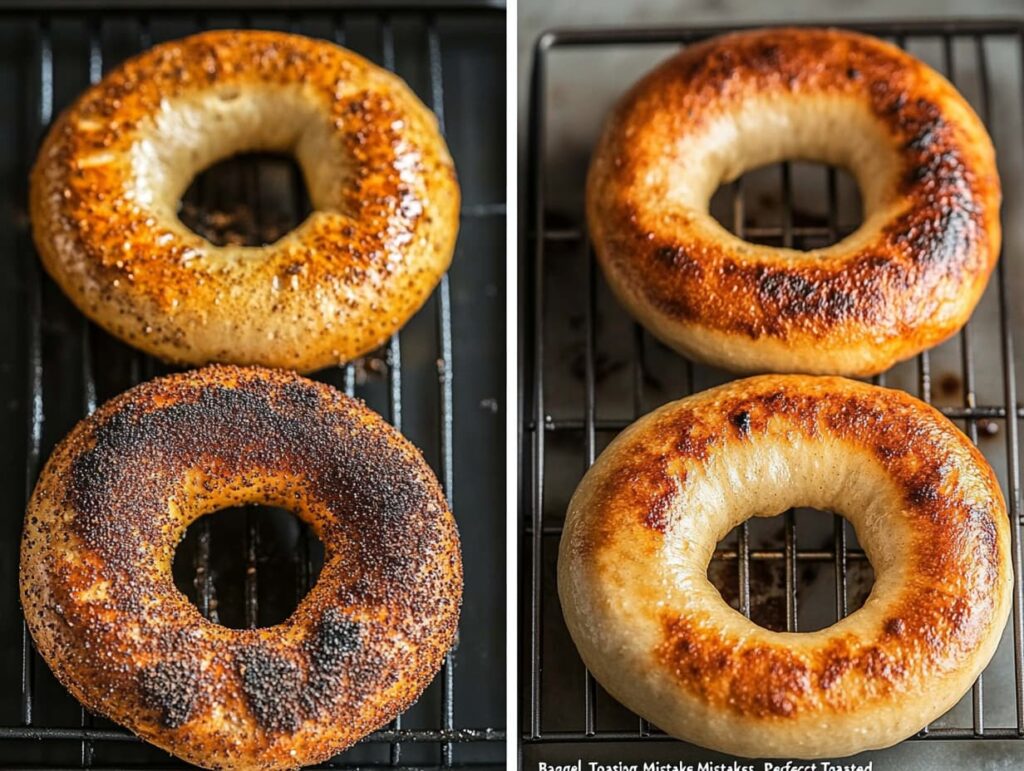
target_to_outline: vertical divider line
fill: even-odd
[[[440,458],[442,485],[450,507],[454,510],[454,384],[451,293],[449,275],[446,270],[439,283],[437,290],[437,332],[439,344],[438,379],[440,394]],[[429,14],[426,21],[431,108],[437,117],[439,129],[443,135],[446,131],[444,100],[444,76],[440,37],[435,16]],[[443,709],[442,728],[448,732],[454,729],[454,686],[455,648],[458,644],[457,637],[455,647],[446,653],[443,669],[442,694]],[[447,767],[454,763],[454,748],[452,742],[446,740],[441,747],[442,764]]]
[[[542,706],[541,702],[543,634],[541,624],[543,616],[542,578],[545,429],[544,396],[544,327],[545,202],[544,198],[545,116],[546,60],[552,37],[543,35],[536,44],[531,83],[529,161],[534,205],[528,216],[533,221],[534,251],[532,265],[532,386],[531,391],[533,431],[531,461],[531,513],[530,658],[530,696],[529,737],[539,740],[542,730]]]
[[[27,327],[27,385],[29,409],[27,432],[25,475],[25,500],[27,504],[31,496],[39,470],[44,422],[42,336],[42,278],[39,265],[32,248],[30,235],[25,234],[26,245],[22,251],[26,256],[28,322]],[[53,58],[51,34],[48,18],[44,17],[40,22],[38,31],[37,64],[38,87],[36,109],[26,111],[31,118],[25,134],[26,140],[22,156],[27,164],[53,117]],[[29,726],[33,725],[35,648],[23,616],[21,626],[21,689],[20,714],[22,725]]]

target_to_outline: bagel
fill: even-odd
[[[1009,614],[1013,579],[1007,512],[995,476],[979,451],[941,413],[903,393],[839,378],[767,375],[742,380],[671,403],[638,420],[610,444],[580,483],[569,506],[558,558],[558,590],[566,623],[583,660],[598,681],[623,704],[672,735],[722,752],[749,757],[830,758],[888,746],[910,736],[955,705],[992,658]],[[706,577],[717,542],[750,516],[772,516],[797,505],[836,511],[851,522],[875,572],[875,583],[863,607],[824,630],[802,633],[769,632],[730,607]]]
[[[306,372],[359,357],[386,341],[422,306],[451,261],[458,227],[459,191],[450,157],[435,118],[400,79],[351,52],[326,42],[278,32],[218,30],[159,45],[115,68],[58,118],[42,145],[31,176],[30,205],[34,239],[45,268],[80,310],[104,329],[145,352],[174,363],[194,365],[216,362],[284,367]],[[303,172],[314,211],[294,230],[267,246],[216,246],[187,228],[176,214],[182,195],[196,174],[226,156],[253,151],[292,152]]]
[[[216,366],[146,382],[109,402],[80,424],[60,443],[43,470],[28,507],[21,551],[20,590],[26,622],[39,652],[61,683],[89,709],[106,716],[193,765],[220,769],[286,769],[323,761],[394,718],[414,701],[433,678],[455,636],[461,599],[462,573],[458,532],[437,480],[416,449],[373,411],[327,386],[282,371]],[[171,565],[177,545],[194,519],[224,508],[256,502],[288,508],[310,525],[324,544],[324,565],[318,580],[290,617],[278,625],[255,629],[229,629],[206,620],[173,583]]]
[[[587,182],[587,220],[596,255],[612,289],[624,306],[660,340],[687,356],[738,372],[795,372],[860,376],[873,375],[950,337],[965,323],[985,288],[1000,251],[1000,187],[992,144],[981,121],[949,82],[914,57],[875,38],[834,29],[782,28],[729,34],[687,48],[642,78],[612,111],[593,155]],[[787,159],[816,161],[849,169],[860,185],[864,206],[863,224],[853,233],[832,246],[806,251],[751,244],[729,233],[709,215],[709,201],[716,188],[753,168]]]

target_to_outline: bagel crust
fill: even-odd
[[[73,429],[47,462],[29,503],[21,549],[20,586],[25,619],[39,652],[63,685],[89,709],[104,715],[190,763],[213,769],[284,769],[322,762],[400,714],[432,680],[455,636],[461,600],[462,572],[458,532],[437,480],[416,449],[372,410],[329,387],[282,371],[216,366],[146,382],[109,402]],[[288,619],[271,627],[237,630],[211,623],[174,585],[170,570],[174,552],[190,523],[206,513],[254,502],[289,508],[310,525],[324,544],[324,566],[317,582]]]
[[[583,479],[571,500],[559,551],[558,588],[566,623],[586,665],[612,696],[669,734],[720,751],[748,757],[831,758],[888,746],[909,737],[957,703],[994,655],[1013,601],[1008,515],[994,473],[976,448],[942,414],[906,394],[840,378],[768,375],[737,381],[667,405],[637,421],[610,444]],[[800,633],[773,632],[757,625],[726,604],[706,575],[716,545],[737,525],[752,516],[774,516],[795,505],[837,511],[851,521],[875,571],[875,584],[864,606],[824,630]]]
[[[980,298],[1000,252],[1000,187],[992,144],[979,117],[946,79],[904,51],[871,37],[833,29],[777,28],[730,34],[690,46],[642,78],[611,112],[592,159],[587,186],[587,221],[597,257],[617,297],[653,334],[685,355],[736,371],[872,375],[947,339],[964,324]],[[865,210],[862,227],[839,243],[810,251],[754,245],[727,232],[707,212],[714,189],[752,168],[784,160],[818,161],[850,169],[860,184]]]
[[[83,313],[111,333],[154,356],[179,364],[218,362],[261,365],[310,371],[358,357],[384,343],[422,306],[451,261],[458,229],[460,196],[451,159],[434,116],[398,77],[331,43],[279,32],[218,30],[159,45],[120,65],[87,91],[55,122],[39,153],[31,178],[30,204],[34,238],[45,268]],[[196,174],[226,156],[252,151],[292,152],[303,170],[314,211],[302,224],[273,244],[261,247],[215,246],[183,225],[176,212],[182,195]]]

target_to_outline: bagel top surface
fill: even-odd
[[[452,162],[434,116],[399,78],[353,53],[325,41],[271,31],[216,30],[158,45],[114,68],[59,117],[44,142],[33,170],[30,202],[35,241],[46,268],[82,311],[121,339],[167,360],[198,365],[212,361],[285,367],[306,371],[354,358],[380,345],[422,305],[451,261],[458,226],[459,192]],[[253,151],[293,152],[302,169],[314,211],[299,226],[273,244],[260,247],[216,246],[187,228],[176,215],[180,199],[195,175],[223,157]]]
[[[729,34],[689,46],[642,78],[611,112],[593,156],[587,186],[588,227],[599,259],[619,299],[657,336],[684,353],[735,370],[868,375],[946,339],[965,322],[984,289],[1000,249],[1000,186],[991,142],[978,116],[945,78],[906,52],[872,37],[834,29],[774,28]],[[807,251],[756,245],[730,234],[708,214],[708,203],[716,188],[752,168],[783,160],[818,161],[850,169],[861,187],[865,213],[862,227],[833,246]]]
[[[941,413],[901,392],[832,377],[762,376],[734,382],[667,405],[635,422],[610,444],[583,479],[570,503],[559,553],[559,592],[568,627],[585,663],[604,686],[623,703],[669,733],[719,750],[749,756],[831,757],[890,745],[912,734],[955,705],[993,655],[1010,610],[1013,580],[1007,512],[995,475],[979,451]],[[707,568],[718,543],[750,516],[770,517],[797,505],[838,512],[850,520],[875,572],[875,584],[863,607],[823,630],[796,633],[768,631],[731,608],[708,579]]]
[[[289,768],[326,759],[395,717],[415,700],[432,679],[455,637],[461,599],[462,573],[457,528],[435,477],[413,445],[360,402],[288,372],[218,366],[149,381],[112,400],[79,424],[57,448],[44,468],[29,504],[21,552],[21,599],[36,647],[61,682],[83,703],[189,762],[212,768]],[[310,525],[324,545],[324,566],[317,581],[289,618],[276,626],[232,630],[207,620],[173,584],[170,567],[177,546],[192,520],[216,510],[255,502],[288,508]]]

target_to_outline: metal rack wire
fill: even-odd
[[[521,383],[521,481],[522,531],[521,570],[530,580],[523,594],[521,651],[523,743],[539,758],[542,746],[570,745],[577,754],[593,743],[675,741],[613,701],[586,672],[566,632],[558,606],[554,568],[565,502],[602,445],[658,403],[698,390],[698,383],[724,382],[729,376],[676,357],[631,320],[607,291],[586,236],[581,193],[564,194],[566,188],[582,191],[585,162],[573,167],[563,161],[576,150],[564,136],[555,137],[559,107],[552,84],[559,62],[588,53],[609,57],[625,48],[643,53],[651,46],[683,46],[736,28],[558,30],[542,35],[535,48],[530,97],[528,183],[528,260],[523,285],[524,374]],[[1007,679],[1006,710],[986,709],[986,679],[981,676],[961,708],[919,734],[916,739],[1024,739],[1024,680],[1020,520],[1022,510],[1019,423],[1024,414],[1017,397],[1014,327],[1022,322],[1011,302],[1010,274],[1020,287],[1020,257],[1009,237],[987,297],[990,312],[976,315],[954,341],[874,379],[877,384],[907,388],[957,422],[998,467],[1012,522],[1012,558],[1017,579],[1012,614],[1002,650]],[[827,568],[835,575],[830,590],[815,597],[833,615],[821,627],[850,613],[858,606],[851,594],[852,573],[868,569],[866,558],[844,518],[788,511],[773,534],[761,538],[747,522],[720,544],[708,572],[726,599],[747,616],[773,627],[796,632],[804,609],[798,601],[810,575]],[[1014,46],[1017,71],[999,74],[999,89],[1015,88],[1023,107],[1024,25],[1016,22],[954,22],[950,21],[851,25],[904,46],[939,45],[934,64],[958,85],[958,56],[973,56],[970,100],[989,128],[1010,124],[1008,98],[996,98],[989,59],[994,42]],[[794,209],[794,164],[783,163],[762,172],[775,180],[769,187],[781,221],[766,224],[751,212],[766,205],[746,190],[747,175],[725,189],[718,218],[737,235],[757,242],[800,248],[834,242],[853,229],[840,221],[839,188],[834,168],[824,173],[824,215],[811,217]],[[935,394],[932,362],[959,363],[951,393]],[[776,615],[756,613],[770,569],[776,571]],[[996,134],[997,151],[1008,152],[1009,142],[1020,143],[1020,135],[1009,128]],[[982,390],[976,360],[983,343],[988,355],[981,376],[999,381]],[[807,515],[829,524],[830,533],[807,536]],[[551,169],[557,158],[562,197],[553,204]],[[568,280],[583,288],[576,304],[562,290]],[[663,375],[675,361],[677,375]],[[1003,168],[1004,188],[1013,183]]]
[[[500,8],[469,2],[448,2],[436,11],[413,5],[347,5],[346,11],[290,8],[289,12],[241,13],[238,7],[210,8],[201,12],[148,6],[137,12],[42,12],[0,8],[0,31],[28,38],[30,68],[21,111],[7,120],[26,123],[5,128],[18,136],[18,178],[11,225],[15,242],[25,348],[20,359],[26,381],[10,378],[7,397],[16,404],[23,390],[27,433],[22,452],[24,501],[30,495],[45,454],[76,419],[93,411],[98,402],[135,383],[168,370],[164,365],[109,338],[75,311],[44,276],[32,246],[24,205],[28,166],[52,118],[81,87],[99,80],[107,66],[153,44],[157,27],[162,40],[217,26],[265,26],[327,37],[355,49],[405,77],[437,115],[444,132],[446,104],[455,104],[463,117],[483,107],[445,94],[446,67],[458,62],[467,29],[493,36],[504,34],[504,14]],[[459,516],[454,487],[456,472],[453,312],[453,278],[446,274],[422,313],[377,355],[315,376],[367,401],[421,445]],[[17,709],[9,709],[0,696],[0,767],[166,767],[171,758],[113,724],[94,718],[58,687],[35,652],[23,620],[16,612],[0,620],[0,636],[18,636],[20,655],[1,667],[0,677],[15,682],[5,667],[19,666]],[[327,766],[448,767],[492,766],[504,762],[504,730],[475,724],[481,713],[492,718],[504,714],[500,688],[482,696],[465,686],[457,690],[472,702],[456,711],[456,655],[449,652],[440,675],[415,707]],[[217,565],[233,556],[215,553],[215,525],[207,517],[195,524],[178,556],[195,569],[185,589],[206,617],[218,619]],[[490,167],[478,152],[470,172],[489,199],[465,202],[460,251],[499,242],[504,226],[503,180],[485,178]],[[267,548],[267,520],[247,509],[242,538],[242,613],[245,627],[259,626],[265,614],[266,583],[261,588]],[[214,210],[225,204],[217,190],[227,185],[242,195],[256,222],[261,219],[261,175],[274,165],[274,159],[256,159],[201,178],[186,198],[198,208]],[[293,556],[295,600],[305,594],[318,573],[320,557],[307,527],[278,511],[297,544]],[[288,186],[277,197],[295,223],[308,206],[301,176],[293,166]],[[503,523],[496,521],[472,547],[491,562],[500,562],[497,546]],[[494,65],[474,73],[478,88],[500,91],[503,56],[494,52]],[[417,385],[433,382],[437,391],[405,408],[403,376]],[[17,528],[11,526],[0,540],[6,560],[16,566]],[[498,356],[465,367],[459,383],[479,381],[475,367],[502,369]],[[484,293],[479,274],[467,274],[454,285],[466,296]],[[486,319],[459,319],[469,337],[491,333]],[[61,74],[78,70],[88,74],[74,88],[57,83],[58,68]],[[477,644],[496,647],[490,631],[464,629]],[[503,136],[481,138],[462,132],[488,144],[490,154],[503,154]],[[494,250],[477,258],[488,259],[500,281],[503,253]],[[485,599],[469,587],[466,606]],[[401,340],[411,334],[412,349],[403,353]],[[261,242],[249,223],[246,240]],[[473,489],[470,499],[491,494]],[[450,139],[455,157],[461,149]],[[350,21],[360,34],[350,35]]]

